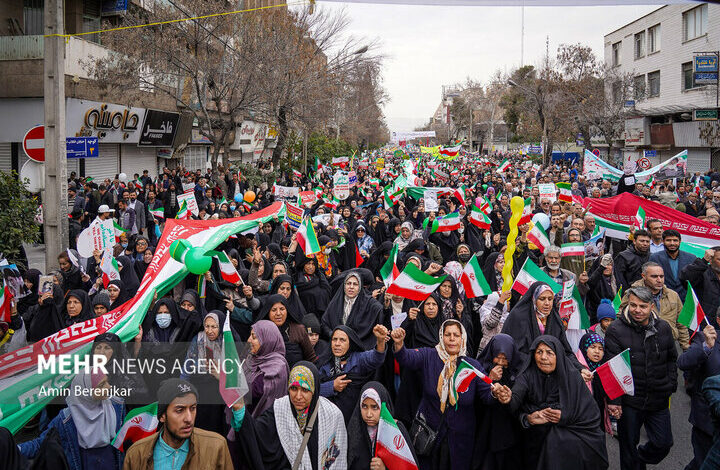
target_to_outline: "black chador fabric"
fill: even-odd
[[[600,412],[587,386],[574,365],[563,352],[565,346],[554,336],[542,335],[535,339],[530,348],[530,359],[525,369],[518,377],[512,391],[511,409],[516,413],[529,414],[548,407],[561,410],[561,421],[556,424],[530,425],[527,431],[525,440],[526,446],[524,450],[526,462],[539,470],[595,470],[606,469],[608,465],[604,434],[600,428]],[[556,353],[556,369],[547,375],[539,369],[534,358],[534,352],[541,343],[551,348]]]
[[[307,313],[302,303],[294,286],[291,276],[287,274],[280,274],[273,280],[268,297],[278,293],[279,287],[284,283],[289,283],[291,287],[291,292],[290,296],[287,300],[288,314],[294,318],[296,323],[301,323],[302,319]]]
[[[72,290],[68,293],[60,307],[55,302],[48,300],[43,303],[38,310],[28,328],[27,335],[27,341],[38,341],[76,323],[82,323],[94,317],[87,291],[79,290]],[[67,300],[72,297],[79,300],[82,305],[82,310],[78,315],[71,317],[67,311]]]
[[[330,301],[330,286],[325,275],[319,268],[315,258],[308,258],[303,256],[299,260],[296,256],[296,264],[297,272],[294,277],[298,296],[306,311],[318,315],[325,311]],[[311,275],[307,275],[303,269],[307,263],[315,265],[315,272]]]
[[[498,286],[498,281],[496,272],[495,268],[495,264],[500,253],[498,252],[494,252],[487,256],[483,269],[483,273],[486,280],[492,292],[498,291],[501,286]]]
[[[202,320],[206,313],[205,308],[200,299],[198,292],[193,289],[186,289],[181,298],[180,305],[178,305],[178,311],[181,328],[176,340],[178,342],[190,342],[203,327]],[[179,306],[186,300],[195,306],[195,311],[187,310]]]
[[[531,346],[534,340],[541,335],[537,320],[534,296],[535,291],[542,285],[548,285],[542,282],[535,282],[512,309],[504,322],[502,332],[512,337],[519,354],[521,363],[527,362]],[[563,346],[564,353],[579,371],[584,368],[576,358],[566,338],[564,327],[555,304],[547,319],[544,334],[556,337]]]

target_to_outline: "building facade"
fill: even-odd
[[[622,148],[623,161],[636,160],[641,168],[647,168],[664,160],[683,150],[688,150],[688,167],[691,172],[706,171],[710,168],[720,168],[720,142],[704,137],[707,129],[717,125],[717,83],[701,84],[696,81],[693,66],[695,57],[720,50],[720,4],[707,4],[686,3],[662,7],[604,36],[604,61],[632,83],[630,87],[622,87],[618,82],[605,85],[614,101],[623,100],[627,114],[624,138],[619,144]],[[622,96],[621,89],[627,89],[630,96]],[[715,116],[715,120],[706,120]]]

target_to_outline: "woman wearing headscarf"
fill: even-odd
[[[107,290],[110,301],[109,312],[117,308],[123,304],[132,297],[132,294],[125,288],[124,283],[120,280],[113,280],[108,283]]]
[[[276,325],[267,320],[260,320],[254,324],[249,338],[250,348],[250,384],[252,401],[248,409],[254,417],[258,417],[278,399],[287,393],[287,383],[289,372],[289,367],[285,357],[285,346],[282,335]]]
[[[478,350],[478,355],[481,353],[488,343],[493,337],[501,332],[505,321],[509,313],[508,301],[511,297],[512,291],[509,290],[504,292],[499,292],[495,291],[489,294],[485,302],[481,304],[479,315],[479,320],[482,333]]]
[[[380,382],[369,382],[363,386],[347,427],[348,435],[352,437],[349,444],[348,455],[349,470],[367,470],[371,468],[388,468],[385,462],[375,455],[378,434],[378,426],[383,403],[390,413],[394,417],[393,403],[387,390]],[[412,441],[407,430],[402,422],[396,421],[395,423],[409,447],[413,457],[417,460],[411,445]]]
[[[72,290],[81,289],[88,290],[90,286],[90,281],[88,278],[87,282],[83,280],[84,275],[80,269],[71,262],[67,252],[65,251],[60,253],[57,257],[61,275],[62,275],[61,283],[64,293],[66,293]]]
[[[474,360],[466,356],[467,333],[459,321],[451,319],[444,321],[439,331],[439,343],[433,348],[424,348],[412,350],[404,347],[405,332],[401,327],[392,331],[395,355],[401,369],[408,368],[421,374],[422,396],[415,420],[426,423],[428,427],[437,432],[435,440],[424,449],[416,448],[419,458],[419,469],[424,470],[436,470],[449,468],[461,470],[468,470],[471,466],[476,426],[476,405],[493,403],[493,393],[506,402],[510,402],[509,390],[500,386],[494,389],[477,377],[473,378],[464,392],[456,395],[454,377],[457,369],[463,361],[482,372],[481,366]]]
[[[329,339],[337,326],[346,325],[357,333],[363,349],[371,349],[375,340],[373,333],[374,325],[383,324],[382,312],[384,307],[364,289],[360,273],[356,270],[352,270],[344,279],[343,288],[337,291],[330,302],[321,319],[324,337]]]
[[[198,292],[193,289],[185,289],[178,305],[178,313],[181,329],[177,337],[177,342],[189,342],[195,337],[197,333],[201,331],[203,327],[203,319],[206,313],[205,307],[200,300]]]
[[[321,378],[321,395],[331,400],[341,411],[347,423],[349,419],[361,388],[371,377],[374,371],[381,366],[385,358],[388,329],[382,325],[376,325],[373,330],[376,340],[376,348],[369,350],[364,350],[356,333],[346,326],[341,325],[335,328],[330,342],[332,356],[319,370]]]
[[[581,371],[586,380],[590,380],[592,376],[589,370],[578,361],[567,340],[564,327],[554,301],[554,294],[549,285],[543,282],[535,282],[511,310],[504,323],[502,333],[507,334],[513,338],[523,364],[529,360],[530,348],[536,338],[542,335],[555,336],[564,347],[565,354],[576,368]]]
[[[400,228],[400,232],[396,238],[394,243],[398,246],[398,249],[402,250],[412,241],[416,239],[423,239],[422,230],[416,230],[411,221],[406,221],[401,224]]]
[[[608,463],[604,435],[600,428],[600,414],[596,404],[582,377],[565,352],[565,346],[555,336],[541,335],[534,340],[530,347],[528,365],[518,377],[512,389],[511,408],[518,416],[526,435],[523,448],[524,468],[535,468],[543,470],[607,469]]]
[[[456,259],[456,249],[460,243],[460,239],[458,233],[455,231],[444,231],[430,234],[429,241],[435,244],[440,250],[444,263],[451,261]]]
[[[141,258],[134,262],[134,268],[138,279],[142,279],[144,276],[146,271],[152,260],[153,256],[153,251],[149,248],[144,250]]]
[[[273,280],[268,297],[278,294],[282,295],[287,300],[287,306],[293,317],[301,320],[303,316],[307,313],[292,282],[292,277],[287,274],[280,274]]]
[[[440,285],[437,290],[440,298],[440,312],[443,320],[452,319],[459,320],[463,325],[468,333],[468,343],[469,355],[473,357],[476,345],[472,342],[474,327],[472,320],[472,314],[468,310],[466,305],[458,289],[457,283],[453,277],[448,275]]]
[[[123,255],[118,257],[117,258],[118,265],[120,273],[120,278],[128,292],[137,292],[140,286],[140,282],[134,268],[133,263],[129,257]]]
[[[29,464],[18,448],[13,436],[8,429],[0,426],[0,462],[3,462],[3,468],[7,470],[24,470],[28,468]]]
[[[592,325],[597,322],[597,311],[602,299],[614,299],[617,293],[617,285],[613,270],[613,262],[611,254],[605,254],[594,262],[590,272],[590,276],[587,284],[588,288],[588,292],[585,305]]]
[[[521,467],[521,427],[508,407],[497,403],[493,403],[479,412],[478,419],[479,424],[476,438],[474,463],[473,468],[479,470],[512,470]],[[519,360],[512,338],[504,334],[496,334],[487,344],[478,361],[493,382],[512,388],[522,365]]]
[[[297,294],[302,304],[307,312],[324,312],[330,301],[330,286],[325,275],[318,267],[317,260],[313,258],[304,257],[300,258],[296,257],[296,266],[297,272],[294,277]]]
[[[251,468],[270,470],[284,470],[293,468],[294,462],[298,459],[298,470],[343,470],[348,468],[347,454],[348,442],[347,434],[342,414],[338,408],[327,399],[320,396],[320,376],[314,365],[302,360],[291,369],[287,385],[287,395],[278,399],[256,419],[247,411],[242,403],[234,405],[232,423],[236,438],[236,450],[242,460],[251,463]],[[301,449],[305,431],[309,434],[305,448]]]
[[[196,427],[223,435],[227,432],[225,420],[225,406],[222,398],[219,393],[219,381],[220,373],[217,367],[218,361],[223,361],[223,337],[222,332],[226,314],[214,309],[203,317],[203,330],[199,332],[189,345],[182,372],[180,378],[190,381],[199,390],[202,401],[198,404],[195,422]],[[236,335],[232,336],[237,340]]]
[[[498,252],[492,252],[486,259],[483,269],[483,273],[490,288],[493,292],[499,291],[503,283],[502,272],[504,265],[504,257]]]
[[[579,342],[579,352],[582,356],[583,361],[587,366],[590,371],[594,373],[597,368],[605,362],[604,345],[604,338],[599,334],[593,332],[589,332],[582,336]],[[612,434],[611,427],[610,418],[605,400],[606,396],[599,376],[598,374],[593,374],[593,378],[591,382],[587,384],[599,409],[601,418],[600,426],[602,430]]]
[[[303,359],[312,362],[316,362],[317,357],[310,341],[306,330],[302,324],[302,317],[298,317],[298,312],[290,310],[288,306],[287,300],[283,295],[277,294],[269,296],[265,299],[263,309],[259,319],[264,319],[269,320],[277,326],[282,335],[286,351],[285,356],[290,367]]]
[[[108,395],[109,385],[108,379],[105,375],[80,373],[74,377],[69,388],[71,392],[66,399],[67,406],[48,424],[44,432],[37,438],[19,445],[20,452],[28,459],[36,458],[43,442],[51,428],[57,430],[64,453],[71,470],[93,470],[97,469],[118,470],[122,469],[122,454],[111,443],[122,424],[124,416],[124,408],[122,399]]]
[[[177,343],[182,330],[180,318],[176,304],[172,298],[166,297],[157,300],[146,316],[142,324],[143,334],[141,345],[137,355],[140,360],[151,361],[157,358],[163,358],[167,361],[175,360],[181,353],[180,349],[182,345]],[[157,372],[147,375],[146,380],[149,390],[157,390],[162,380],[173,377],[171,369],[164,374]]]
[[[24,273],[23,278],[25,286],[28,292],[28,294],[18,300],[17,307],[18,315],[23,316],[32,305],[37,305],[39,297],[39,279],[41,275],[40,271],[36,269],[29,269]]]
[[[94,338],[91,350],[91,355],[103,355],[107,358],[108,364],[106,367],[108,372],[107,379],[109,384],[118,388],[126,390],[130,399],[125,401],[133,403],[145,403],[150,399],[145,381],[141,374],[129,374],[125,372],[128,357],[126,346],[116,334],[107,332],[98,335]]]
[[[82,323],[94,317],[91,307],[91,303],[86,292],[82,290],[73,290],[68,293],[60,307],[54,301],[52,293],[43,294],[40,298],[40,306],[37,312],[33,317],[27,328],[27,339],[29,342],[38,341],[76,323]]]

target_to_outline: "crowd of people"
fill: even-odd
[[[8,470],[63,461],[70,470],[109,469],[401,469],[377,452],[381,414],[387,409],[419,469],[642,469],[662,461],[673,447],[669,402],[679,383],[690,396],[693,457],[686,470],[720,468],[720,444],[713,438],[720,413],[720,344],[716,341],[720,298],[720,246],[699,258],[680,250],[681,234],[652,219],[625,239],[605,239],[604,250],[593,262],[561,255],[560,245],[591,239],[597,222],[581,202],[583,197],[604,198],[626,191],[715,224],[720,223],[720,174],[713,170],[679,182],[663,181],[654,186],[605,180],[587,181],[578,166],[563,162],[529,168],[520,155],[497,156],[491,165],[475,164],[466,156],[442,163],[448,175],[444,180],[428,168],[417,171],[416,186],[463,188],[466,195],[439,195],[437,211],[426,212],[424,199],[401,194],[389,201],[383,187],[394,184],[404,165],[403,156],[377,150],[365,165],[354,163],[357,182],[343,201],[333,197],[333,171],[283,174],[274,184],[317,193],[320,197],[304,209],[313,218],[320,251],[309,256],[301,249],[296,230],[278,216],[260,225],[258,231],[234,236],[220,244],[242,279],[234,283],[224,280],[217,260],[205,275],[189,275],[148,308],[136,337],[125,344],[112,332],[95,337],[90,353],[116,362],[126,358],[175,356],[212,361],[222,356],[223,327],[228,316],[234,340],[249,344],[248,394],[229,408],[219,396],[219,374],[194,370],[145,376],[77,374],[71,384],[91,396],[73,396],[47,407],[29,426],[31,438],[16,445],[13,436],[0,428],[0,459]],[[5,353],[50,336],[67,327],[115,311],[133,298],[152,260],[165,222],[181,210],[177,197],[191,188],[199,207],[194,219],[227,219],[254,214],[277,200],[270,183],[251,188],[239,172],[221,168],[192,171],[177,167],[151,179],[147,171],[130,179],[98,182],[72,174],[69,183],[70,249],[58,257],[59,269],[46,274],[31,268],[22,274],[28,293],[15,304],[10,327],[16,333],[0,350]],[[560,298],[546,282],[534,282],[523,295],[506,287],[503,275],[513,196],[529,197],[533,213],[544,213],[551,222],[547,232],[551,245],[542,252],[527,240],[529,224],[521,224],[512,257],[514,276],[529,258],[556,283],[575,282],[591,324],[574,347],[567,337],[568,319],[560,310]],[[104,283],[101,267],[102,251],[83,259],[75,250],[80,232],[98,219],[112,218],[121,229],[112,252],[121,278]],[[398,272],[410,262],[430,277],[448,275],[423,302],[388,293],[382,269],[396,246]],[[157,401],[158,432],[120,450],[112,443],[129,409]],[[609,400],[596,369],[629,347],[634,393]],[[690,282],[710,323],[693,332],[678,321]],[[459,278],[465,266],[475,256],[492,294],[470,298]],[[575,202],[558,202],[539,197],[538,183],[570,182]],[[490,227],[482,228],[470,222],[471,205],[478,197],[490,204]],[[456,212],[462,220],[458,230],[434,232],[430,220]],[[467,366],[483,372],[457,394],[456,371]],[[620,462],[609,462],[605,444],[609,435],[619,439]],[[112,386],[131,387],[133,401],[101,392]],[[495,168],[506,157],[513,165],[503,173]],[[46,275],[54,277],[49,290],[40,284]],[[384,169],[373,161],[384,156]],[[640,444],[642,427],[648,438]]]

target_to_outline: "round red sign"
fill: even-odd
[[[23,142],[23,148],[27,156],[31,159],[37,162],[43,163],[45,159],[44,126],[35,126],[26,133]]]

